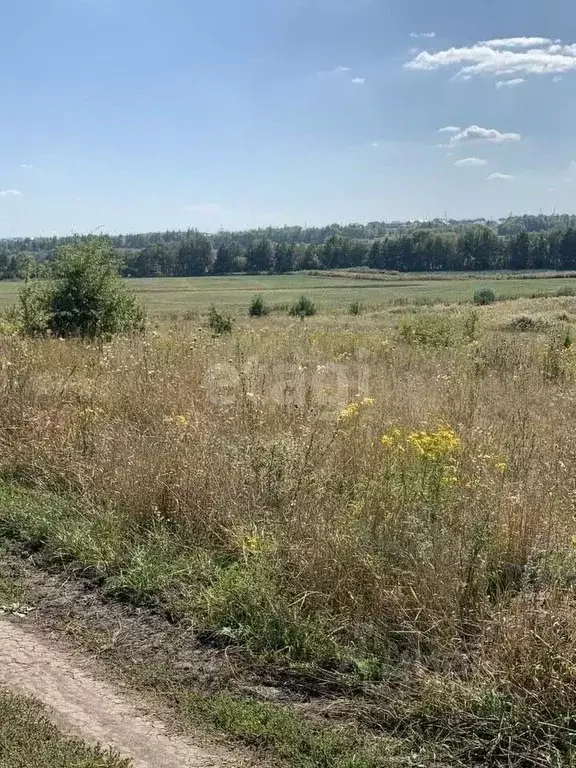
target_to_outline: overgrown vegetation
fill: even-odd
[[[54,561],[79,563],[93,574],[110,596],[155,605],[187,619],[218,642],[236,645],[257,657],[342,690],[364,689],[355,714],[364,725],[402,735],[417,751],[432,743],[443,764],[516,765],[570,765],[573,747],[572,699],[576,646],[573,505],[576,472],[569,415],[576,374],[576,350],[566,340],[575,302],[566,297],[525,303],[527,314],[547,319],[539,334],[511,334],[505,327],[520,310],[503,302],[473,309],[443,306],[393,314],[366,312],[356,319],[317,316],[308,323],[272,318],[265,324],[245,319],[232,336],[182,325],[166,326],[146,336],[94,345],[79,341],[0,336],[1,369],[0,468],[4,482],[0,503],[0,530],[6,535],[31,542]],[[265,721],[237,727],[272,739]],[[310,765],[347,765],[351,763],[316,759]]]
[[[15,317],[25,334],[32,335],[50,334],[59,338],[76,337],[88,339],[105,338],[120,333],[130,333],[143,330],[143,313],[134,296],[129,293],[118,272],[119,265],[109,243],[101,239],[90,239],[61,247],[52,263],[46,268],[41,276],[26,283],[20,292],[20,305]]]
[[[15,696],[0,689],[0,765],[4,768],[59,768],[130,768],[130,761],[121,759],[112,753],[99,748],[88,747],[83,743],[66,738],[47,719],[41,707],[32,700]]]
[[[217,310],[213,304],[210,308],[208,316],[208,327],[213,331],[214,335],[219,336],[231,333],[233,329],[233,319],[228,313]]]

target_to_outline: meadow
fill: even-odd
[[[518,298],[479,308],[457,303],[472,296],[476,280],[404,281],[382,286],[349,279],[292,276],[140,281],[137,290],[161,311],[199,310],[213,302],[242,316],[255,291],[280,304],[305,291],[318,303],[320,314],[302,321],[280,314],[237,321],[232,333],[219,336],[184,317],[156,321],[144,336],[96,344],[0,335],[0,533],[42,549],[50,561],[91,569],[108,597],[161,607],[215,639],[348,697],[346,715],[374,737],[392,733],[399,743],[392,764],[572,766],[575,732],[576,614],[574,610],[576,461],[572,426],[576,412],[575,297]],[[302,758],[300,766],[377,766],[383,762],[356,750],[353,756]],[[497,295],[510,297],[535,290],[531,280],[493,278]],[[573,284],[567,279],[533,280],[538,290],[555,292]],[[344,309],[356,299],[384,306],[352,317]],[[441,298],[443,304],[392,306],[394,299]]]
[[[475,290],[485,287],[493,289],[498,297],[503,299],[576,290],[575,277],[557,276],[552,273],[488,273],[484,275],[448,273],[414,275],[396,274],[384,275],[343,272],[339,274],[248,275],[186,278],[145,278],[128,280],[127,284],[142,301],[152,316],[204,313],[212,303],[236,315],[245,314],[253,294],[260,293],[271,307],[284,307],[293,302],[303,293],[309,295],[323,312],[334,313],[345,311],[352,302],[360,302],[368,309],[374,310],[400,304],[470,301]],[[0,310],[7,308],[16,302],[21,283],[13,281],[0,281]]]

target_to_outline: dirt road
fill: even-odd
[[[33,628],[26,624],[17,624],[7,619],[0,619],[0,683],[15,692],[33,696],[45,704],[53,721],[66,732],[89,743],[99,743],[106,747],[111,746],[118,750],[122,756],[132,758],[134,768],[233,768],[241,763],[224,750],[217,748],[212,749],[196,746],[182,739],[169,735],[161,722],[145,718],[128,699],[108,684],[94,678],[88,670],[89,661],[71,657],[34,632]]]

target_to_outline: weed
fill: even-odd
[[[209,310],[208,321],[208,325],[215,335],[219,336],[225,334],[231,333],[233,328],[233,321],[230,315],[226,313],[217,310],[213,304]]]

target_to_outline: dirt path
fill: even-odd
[[[89,661],[82,662],[51,646],[49,642],[35,634],[31,626],[14,624],[6,619],[0,619],[0,683],[18,693],[33,696],[49,707],[51,718],[65,731],[90,743],[100,743],[105,747],[111,746],[133,761],[134,768],[232,768],[240,763],[224,750],[199,747],[167,734],[163,723],[143,717],[129,700],[108,684],[95,679],[87,669]]]

